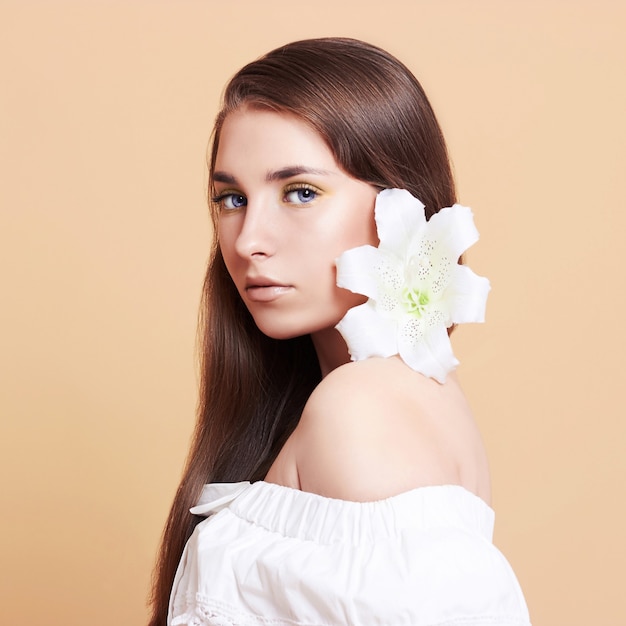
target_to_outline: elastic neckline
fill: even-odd
[[[238,483],[206,486],[200,502],[204,504],[202,514],[209,514],[226,507],[236,517],[284,536],[328,544],[339,543],[361,544],[400,536],[408,529],[439,532],[444,528],[475,532],[491,542],[495,513],[481,498],[459,485],[426,486],[417,488],[382,500],[370,502],[358,502],[335,499],[264,481],[253,483]],[[232,497],[224,496],[224,491],[231,491]]]

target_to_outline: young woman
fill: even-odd
[[[486,294],[485,282],[457,263],[459,254],[476,239],[461,206],[445,210],[425,225],[421,200],[427,219],[455,203],[454,183],[442,134],[422,88],[406,67],[384,51],[357,40],[321,39],[291,43],[246,66],[229,82],[216,123],[210,162],[210,195],[216,242],[206,278],[201,323],[203,341],[201,401],[198,422],[188,462],[166,526],[154,585],[152,626],[221,624],[326,625],[334,624],[529,625],[523,596],[508,563],[491,543],[493,519],[487,463],[480,437],[453,370],[456,363],[446,347],[450,322],[468,320]],[[443,303],[458,278],[481,291],[470,304],[460,288],[451,299],[458,312],[448,315]],[[419,249],[402,268],[395,267],[401,244],[415,240]],[[407,275],[429,278],[429,289],[403,284]],[[371,287],[368,272],[380,272],[378,287]],[[443,276],[454,276],[451,287],[441,287]],[[455,225],[467,226],[469,235],[457,234]]]

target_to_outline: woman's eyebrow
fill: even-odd
[[[212,178],[214,182],[219,182],[227,184],[236,185],[237,181],[235,177],[231,175],[224,172],[219,171],[215,171]]]
[[[320,169],[296,165],[298,166],[291,166],[268,172],[266,175],[266,182],[270,182],[287,179],[296,176],[304,174],[319,175],[328,175],[333,173],[331,171]]]
[[[271,182],[283,180],[304,174],[317,175],[321,176],[328,175],[333,175],[332,171],[304,166],[297,165],[295,166],[289,166],[273,171],[267,173],[265,178],[266,182]],[[215,171],[213,174],[213,181],[233,185],[238,185],[237,179],[232,175],[223,171]]]

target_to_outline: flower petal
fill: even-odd
[[[458,265],[453,270],[451,281],[443,297],[444,302],[448,308],[449,316],[453,323],[484,322],[487,297],[491,288],[488,278],[476,275],[468,266]]]
[[[436,241],[436,251],[443,251],[451,257],[452,262],[456,262],[461,255],[479,239],[479,235],[473,220],[471,208],[456,204],[451,207],[447,207],[432,215],[428,222],[426,238]]]
[[[358,247],[348,250],[340,255],[336,260],[337,274],[337,285],[342,288],[376,299],[379,294],[380,277],[378,269],[384,259],[382,254],[378,249],[368,245]]]
[[[350,309],[336,327],[346,341],[352,360],[357,361],[373,356],[386,357],[398,354],[397,337],[397,322],[391,317],[383,316],[377,313],[372,302],[368,302]]]
[[[459,362],[454,356],[446,328],[442,325],[430,329],[416,345],[404,340],[402,330],[398,341],[400,356],[410,367],[426,376],[434,379],[443,384],[448,373],[456,368]]]
[[[380,244],[379,248],[393,253],[402,257],[410,242],[416,234],[424,230],[426,223],[424,208],[424,204],[410,194],[407,190],[395,189],[385,189],[378,194],[375,207],[375,216]]]

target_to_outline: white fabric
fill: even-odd
[[[504,556],[491,544],[494,518],[493,510],[476,496],[459,486],[422,487],[379,502],[359,503],[332,499],[265,482],[205,485],[199,504],[190,511],[210,517],[199,524],[185,548],[173,587],[168,618],[168,626],[313,626],[350,625],[385,626],[526,626],[530,624],[524,598],[514,574]]]

